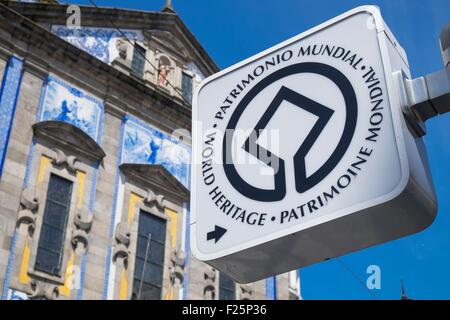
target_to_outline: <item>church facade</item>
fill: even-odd
[[[191,256],[189,240],[189,204],[191,145],[190,141],[192,92],[202,79],[218,71],[218,67],[174,11],[169,1],[161,12],[154,12],[92,7],[80,7],[81,26],[68,25],[69,8],[54,1],[17,2],[1,0],[0,5],[0,279],[1,299],[106,299],[117,300],[142,299],[300,299],[299,274],[295,271],[249,284],[239,284]]]

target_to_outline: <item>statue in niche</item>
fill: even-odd
[[[170,68],[169,67],[165,65],[161,65],[159,68],[158,73],[158,80],[157,84],[161,86],[166,86],[168,82],[167,83],[167,78],[170,72]]]
[[[157,81],[157,85],[165,87],[168,83],[168,77],[170,73],[171,69],[170,65],[170,61],[167,57],[163,56],[160,59],[159,64]]]

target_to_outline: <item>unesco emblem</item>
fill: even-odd
[[[226,132],[234,132],[241,115],[245,112],[248,105],[261,91],[274,82],[295,74],[308,73],[325,77],[333,82],[339,89],[345,101],[345,124],[338,143],[329,157],[315,172],[307,176],[305,158],[312,147],[333,115],[335,111],[285,86],[281,87],[271,102],[242,147],[247,152],[274,169],[274,189],[264,189],[253,186],[244,180],[237,171],[231,156],[233,134],[225,134],[223,142],[223,167],[229,181],[238,192],[250,199],[267,202],[280,201],[286,196],[286,174],[293,175],[295,179],[295,188],[298,193],[303,193],[316,185],[326,177],[337,165],[347,150],[355,131],[358,111],[357,101],[355,92],[349,80],[337,69],[327,64],[311,62],[305,63],[299,63],[285,67],[269,75],[253,87],[242,99],[231,116],[226,128]],[[302,109],[316,116],[317,120],[296,152],[292,159],[282,159],[263,147],[257,144],[257,140],[284,101],[289,102],[294,106]],[[286,161],[293,161],[294,172],[286,172],[285,165]],[[279,143],[290,143],[284,140]],[[292,140],[296,140],[296,136],[292,136]]]
[[[283,225],[292,223],[317,214],[330,202],[334,202],[352,186],[360,175],[364,173],[382,135],[385,116],[385,98],[381,80],[377,72],[366,59],[350,49],[330,44],[314,44],[278,52],[259,61],[233,80],[222,102],[218,102],[215,111],[209,111],[206,124],[207,129],[202,133],[200,178],[211,203],[224,216],[237,222],[261,227],[274,224]],[[208,234],[207,239],[217,241],[226,233],[226,229],[218,226]]]
[[[355,9],[208,77],[194,91],[192,109],[192,188],[190,200],[190,242],[193,255],[241,283],[252,282],[396,239],[422,230],[431,224],[436,216],[437,204],[423,143],[404,113],[407,102],[406,82],[408,71],[404,52],[389,31],[376,7],[364,6]]]

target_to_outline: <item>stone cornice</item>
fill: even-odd
[[[139,11],[135,10],[111,8],[86,6],[80,6],[82,15],[83,26],[102,27],[112,27],[111,20],[118,28],[129,29],[157,29],[171,32],[182,41],[191,50],[191,54],[199,65],[200,70],[207,76],[219,71],[219,68],[207,53],[200,43],[183,22],[176,14],[167,12]],[[67,17],[66,9],[67,5],[61,4],[25,3],[21,2],[0,0],[12,9],[38,23],[50,25],[65,25]]]
[[[9,58],[12,54],[13,53],[9,50],[5,48],[0,47],[0,58],[5,59],[3,60],[8,60]]]
[[[144,164],[124,163],[119,166],[120,170],[124,175],[128,181],[141,184],[143,187],[151,189],[156,193],[161,193],[166,197],[173,199],[180,204],[181,204],[189,200],[189,190],[161,165],[151,164]]]
[[[76,153],[94,161],[101,161],[106,155],[100,145],[82,130],[69,123],[58,121],[50,121],[43,121],[33,124],[33,131],[36,136],[42,138],[52,141],[56,145],[72,150]],[[60,137],[66,137],[63,139]]]
[[[38,64],[37,64],[31,60],[26,59],[24,62],[24,70],[29,72],[34,75],[44,80],[48,75],[49,74],[48,69],[48,67],[44,67]]]

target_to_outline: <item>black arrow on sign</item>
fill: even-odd
[[[215,225],[215,229],[214,230],[207,233],[207,239],[208,241],[214,239],[216,244],[220,238],[227,232],[227,229],[225,229],[219,226]]]

